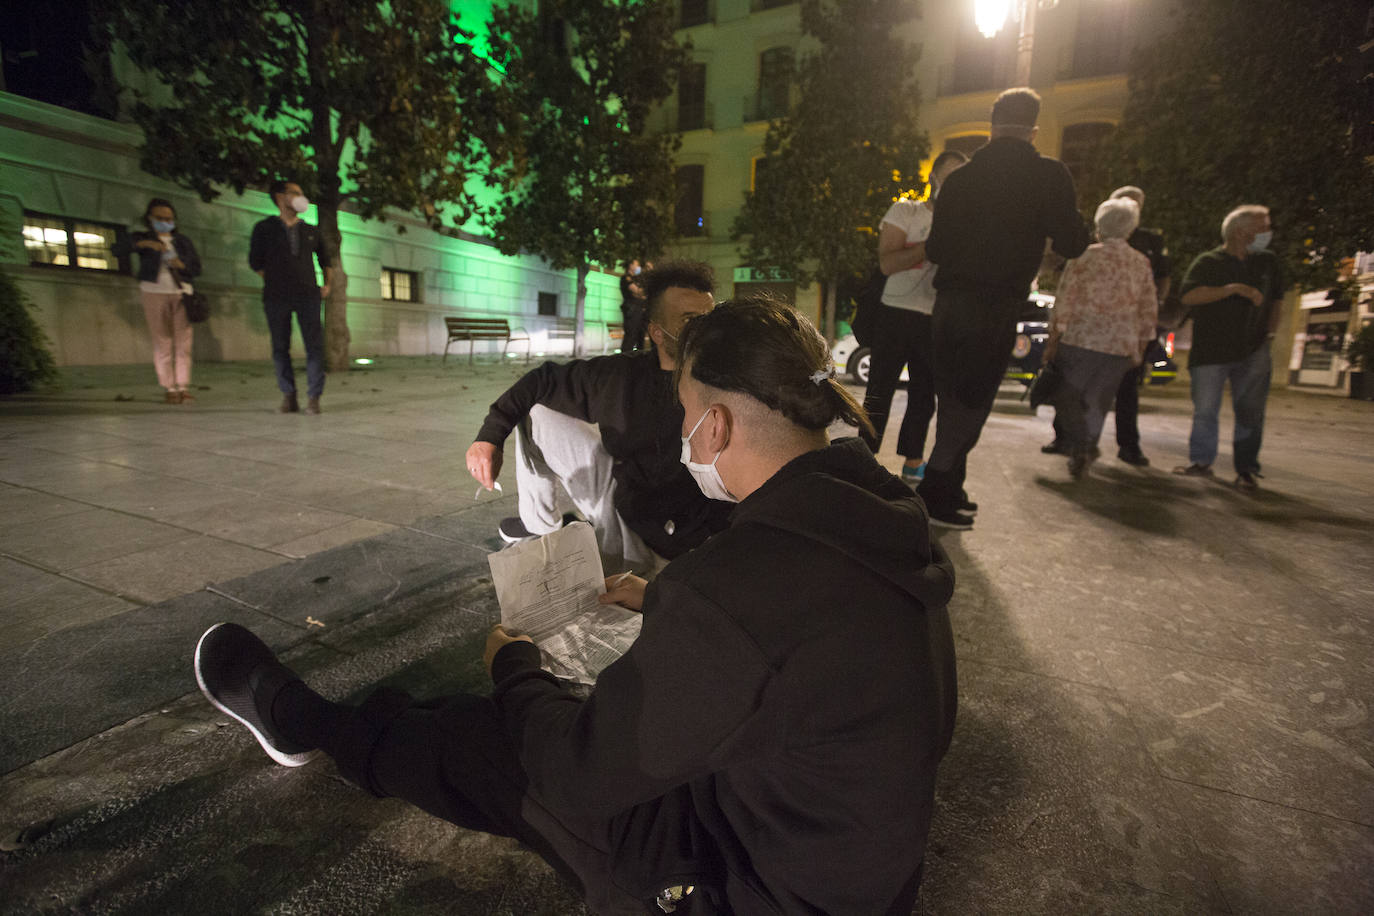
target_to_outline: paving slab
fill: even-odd
[[[0,547],[0,839],[21,848],[0,854],[0,912],[585,913],[549,868],[514,844],[462,830],[349,787],[326,759],[292,772],[276,767],[194,691],[188,661],[196,636],[219,618],[250,624],[324,695],[346,700],[384,682],[424,696],[488,688],[478,653],[497,610],[486,564],[499,520],[515,512],[514,481],[507,469],[504,494],[478,495],[461,458],[488,405],[525,366],[384,359],[379,371],[330,376],[322,417],[280,416],[267,363],[197,366],[198,404],[185,410],[160,403],[147,366],[69,370],[67,389],[0,401],[0,539],[15,531],[33,556]],[[951,608],[960,667],[960,720],[939,784],[920,913],[1360,913],[1374,911],[1374,746],[1367,708],[1374,691],[1374,405],[1290,391],[1271,396],[1259,494],[1231,488],[1226,440],[1213,482],[1170,475],[1186,458],[1190,408],[1185,387],[1144,391],[1140,423],[1149,469],[1116,462],[1109,420],[1102,457],[1082,483],[1070,482],[1062,458],[1040,454],[1051,425],[1006,389],[970,462],[969,492],[982,505],[973,531],[940,534],[959,571]],[[168,544],[138,544],[138,531],[185,530]],[[63,518],[110,521],[94,539]],[[69,568],[84,552],[129,551]],[[897,467],[891,434],[878,458]]]

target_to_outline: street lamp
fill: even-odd
[[[1036,9],[1049,9],[1058,5],[1058,0],[975,0],[975,22],[978,29],[985,37],[992,38],[1004,27],[1009,17],[1017,18],[1020,23],[1017,47],[1016,86],[1029,86]]]

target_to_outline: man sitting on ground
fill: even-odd
[[[712,310],[714,277],[708,265],[677,261],[642,275],[649,334],[654,349],[559,363],[549,361],[526,374],[494,403],[466,456],[466,468],[481,485],[491,490],[502,467],[504,442],[514,432],[519,516],[503,520],[498,528],[503,539],[510,543],[555,531],[565,523],[557,508],[560,485],[596,531],[601,551],[606,559],[622,558],[626,567],[654,565],[657,556],[671,560],[703,542],[709,534],[724,527],[729,504],[705,498],[678,459],[683,412],[671,388],[671,375],[677,364],[677,339],[687,319]]]
[[[809,322],[784,304],[765,300],[727,304],[688,323],[682,337],[679,395],[686,412],[679,442],[681,459],[703,488],[739,502],[726,530],[667,566],[654,581],[609,579],[606,599],[643,611],[642,633],[624,656],[605,669],[587,699],[578,699],[539,667],[540,652],[528,639],[494,628],[484,653],[494,684],[492,696],[456,695],[421,704],[396,689],[380,689],[359,707],[331,702],[314,692],[243,626],[221,623],[204,634],[194,655],[198,683],[214,705],[245,725],[278,763],[300,765],[318,748],[332,757],[342,774],[376,795],[399,798],[467,828],[516,837],[567,877],[600,916],[680,911],[695,914],[910,914],[922,876],[937,767],[950,743],[956,708],[955,655],[947,606],[955,582],[949,561],[932,540],[923,503],[855,438],[829,444],[826,429],[838,420],[872,431],[862,409],[835,379],[826,342]]]

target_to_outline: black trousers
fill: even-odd
[[[623,301],[621,307],[624,336],[621,349],[625,352],[639,350],[643,348],[645,334],[647,323],[646,309],[642,300],[635,299]]]
[[[463,693],[420,704],[394,687],[378,689],[358,708],[325,700],[298,680],[284,686],[273,705],[273,723],[288,737],[302,745],[318,747],[331,757],[346,778],[378,797],[398,797],[435,816],[469,829],[516,838],[577,887],[595,913],[644,914],[645,904],[626,895],[611,882],[609,856],[611,821],[552,811],[529,792],[526,775],[491,698]]]
[[[967,456],[977,443],[1009,364],[1019,315],[1025,303],[1025,295],[987,290],[938,290],[932,320],[935,390],[938,403],[935,444],[927,461],[925,476],[917,491],[933,514],[947,515],[958,510],[963,501],[963,489],[967,471]]]
[[[1115,414],[1116,440],[1120,450],[1139,450],[1140,436],[1138,426],[1139,400],[1139,388],[1143,379],[1144,363],[1126,372],[1116,392],[1114,408]],[[1053,424],[1055,439],[1058,443],[1067,441],[1057,412]]]
[[[875,455],[881,446],[890,413],[892,399],[903,367],[908,367],[908,404],[897,438],[897,451],[902,457],[915,460],[924,456],[928,429],[936,407],[932,353],[932,317],[916,311],[879,306],[873,328],[874,340],[870,353],[869,377],[863,405],[875,428],[876,437],[861,434]]]

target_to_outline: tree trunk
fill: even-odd
[[[835,339],[835,327],[836,299],[838,284],[838,278],[832,278],[822,283],[822,332],[828,344],[832,344]]]
[[[580,359],[585,353],[585,314],[587,283],[587,278],[589,271],[589,265],[585,261],[577,267],[575,299],[575,330],[573,356]]]
[[[350,367],[350,346],[351,338],[347,318],[347,276],[343,268],[340,251],[341,243],[337,205],[328,206],[322,198],[319,207],[320,228],[326,251],[333,266],[327,280],[330,285],[330,292],[324,303],[324,329],[326,366],[329,371],[347,371]]]

